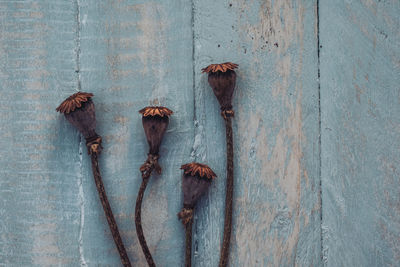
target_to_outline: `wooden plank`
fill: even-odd
[[[400,180],[400,102],[400,59],[399,55],[400,47],[400,5],[399,1],[335,1],[321,0],[320,5],[321,74],[322,144],[322,166],[323,240],[324,263],[328,266],[398,266],[400,259],[400,198],[399,194]]]
[[[317,1],[228,1],[194,0],[195,94],[196,142],[193,150],[195,158],[210,165],[219,176],[208,194],[198,206],[195,224],[195,251],[194,256],[195,266],[217,266],[222,238],[225,183],[225,130],[217,102],[207,82],[206,75],[200,73],[202,68],[211,63],[231,61],[239,64],[238,80],[234,103],[235,116],[234,123],[235,179],[234,228],[230,261],[230,266],[281,266],[298,265],[303,266],[320,265],[320,243],[319,158],[319,119],[317,33]]]
[[[160,163],[163,169],[162,176],[152,176],[144,198],[142,215],[144,232],[151,252],[158,266],[180,266],[183,256],[184,230],[176,215],[182,207],[181,196],[181,174],[180,165],[190,160],[190,153],[193,142],[193,87],[191,2],[185,1],[112,1],[80,0],[79,22],[81,27],[80,42],[80,78],[82,91],[94,92],[98,121],[98,133],[103,136],[104,148],[100,162],[106,188],[126,245],[129,255],[134,266],[147,266],[145,259],[137,239],[134,223],[134,205],[141,180],[139,169],[147,157],[148,148],[138,110],[148,105],[155,104],[165,105],[174,111],[160,152],[161,156]],[[113,243],[97,196],[91,175],[88,170],[83,177],[85,220],[82,238],[84,260],[89,265],[106,265],[115,266],[119,264],[119,257]],[[89,163],[85,156],[83,168],[89,170]]]
[[[0,266],[34,266],[67,265],[76,266],[80,264],[78,251],[80,250],[79,229],[82,224],[80,204],[82,200],[79,191],[82,175],[80,162],[82,156],[78,145],[79,137],[55,110],[62,98],[75,91],[77,86],[76,63],[76,6],[74,1],[54,0],[44,1],[0,1],[0,111],[1,128],[0,137],[2,152],[0,158],[0,226]]]

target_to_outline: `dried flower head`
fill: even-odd
[[[235,86],[236,82],[236,72],[234,71],[239,65],[229,62],[226,63],[218,64],[212,64],[202,70],[203,73],[208,73],[208,81],[213,90],[215,95],[220,103],[221,109],[223,112],[232,110],[232,99]],[[228,115],[233,114],[233,112],[228,113]]]
[[[173,114],[173,111],[165,107],[159,106],[149,106],[151,107],[147,107],[140,110],[139,113],[143,114],[144,117],[151,116],[162,116],[160,117],[168,116],[168,117]]]
[[[209,179],[216,178],[217,176],[212,170],[211,168],[204,164],[193,162],[191,163],[190,163],[182,165],[180,169],[182,169],[184,170],[184,174],[190,174],[191,176],[195,176],[196,174],[200,177],[206,177]]]
[[[233,70],[237,68],[238,66],[239,65],[234,63],[228,62],[224,62],[226,63],[216,64],[212,64],[208,66],[207,67],[202,69],[202,73],[219,72],[217,71],[224,72],[225,72],[229,70]]]
[[[56,110],[64,114],[67,120],[78,129],[87,140],[96,137],[97,135],[95,131],[96,125],[95,111],[95,107],[93,102],[90,98],[94,95],[90,93],[79,92],[72,95],[62,102],[60,106]]]
[[[182,188],[184,196],[184,207],[189,208],[193,208],[198,200],[206,191],[211,183],[212,179],[216,177],[216,174],[206,165],[198,163],[193,162],[188,164],[182,165],[181,167],[184,171],[183,179],[182,184]]]
[[[82,106],[82,103],[86,102],[94,95],[91,93],[81,92],[77,92],[66,99],[57,107],[56,111],[67,114]]]
[[[149,153],[153,155],[158,155],[160,144],[161,146],[162,139],[165,132],[169,123],[169,117],[173,112],[169,109],[165,107],[147,107],[140,110],[139,113],[143,114],[142,121],[143,126],[146,136],[148,143],[150,147]]]

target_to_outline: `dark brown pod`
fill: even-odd
[[[192,229],[194,213],[194,209],[197,201],[207,190],[211,183],[212,179],[216,177],[216,174],[206,165],[194,162],[180,166],[184,171],[182,185],[182,189],[184,196],[184,206],[182,210],[178,213],[178,217],[181,221],[185,227],[185,267],[191,267],[192,235]]]
[[[162,139],[165,132],[169,123],[169,117],[173,112],[167,108],[163,107],[147,107],[139,111],[139,113],[143,114],[142,121],[143,126],[149,146],[149,154],[158,155],[160,144],[161,146]]]
[[[184,196],[184,208],[193,208],[198,200],[206,191],[210,185],[212,180],[216,175],[208,166],[203,164],[193,162],[188,164],[182,165],[181,167],[184,171],[182,184],[182,188]]]
[[[201,70],[204,73],[208,73],[208,81],[214,92],[214,93],[218,100],[222,111],[231,110],[232,108],[232,99],[235,86],[236,82],[236,74],[234,70],[238,67],[238,65],[230,62],[219,64],[212,64]]]
[[[97,135],[95,131],[96,125],[95,111],[95,107],[93,102],[90,98],[94,95],[90,93],[79,92],[72,95],[62,102],[60,106],[56,110],[64,114],[66,118],[72,125],[78,129],[87,140],[96,137]]]

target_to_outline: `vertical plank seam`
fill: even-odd
[[[198,133],[198,128],[197,130],[198,124],[197,124],[196,95],[196,72],[195,68],[196,66],[195,61],[196,63],[195,56],[195,6],[194,0],[192,0],[191,3],[191,16],[192,38],[192,79],[193,101],[193,123],[194,127],[193,136],[193,145],[191,153],[192,160],[196,160],[195,145],[195,140]],[[192,240],[191,238],[192,246],[192,250],[194,250],[195,251],[191,253],[193,259],[193,255],[196,255],[197,245],[193,246],[193,243],[196,243],[197,233],[197,224],[196,222],[192,222],[192,228],[191,226],[192,234]],[[191,261],[194,266],[194,261]]]
[[[76,68],[75,72],[77,75],[77,87],[78,91],[81,91],[81,82],[80,63],[81,43],[81,27],[80,8],[80,0],[76,0],[76,19],[77,23],[76,44]]]
[[[83,231],[85,223],[85,202],[83,186],[83,175],[84,177],[83,170],[83,140],[82,136],[80,136],[79,149],[79,159],[80,173],[78,181],[78,185],[79,191],[78,195],[80,210],[80,215],[79,232],[78,243],[79,251],[79,255],[81,266],[88,266],[85,259],[84,255],[83,240]]]
[[[195,32],[194,26],[195,28],[194,21],[194,0],[192,0],[191,3],[191,17],[192,37],[192,79],[193,99],[193,123],[195,122],[197,117],[196,110],[196,95],[195,84],[196,86],[195,79],[195,36]],[[196,135],[194,130],[194,132],[194,138]]]
[[[190,155],[190,159],[193,161],[197,160],[196,159],[195,151],[196,153],[195,141],[197,134],[198,130],[197,129],[198,124],[196,123],[197,121],[196,99],[196,83],[195,66],[196,68],[195,59],[195,24],[194,19],[195,21],[194,14],[194,0],[192,0],[191,3],[191,14],[192,46],[192,79],[193,101],[193,124],[194,128],[193,135],[193,144],[192,149]]]
[[[319,168],[318,173],[319,171],[319,190],[320,212],[320,256],[322,265],[326,265],[324,263],[323,251],[324,253],[323,234],[323,211],[322,188],[322,125],[321,102],[321,82],[320,75],[321,77],[320,66],[320,47],[321,49],[320,42],[320,0],[317,0],[316,5],[317,3],[317,59],[317,63],[318,71],[317,69],[318,81],[318,105],[319,115],[318,113],[319,120],[319,124],[318,128],[319,134],[318,146],[319,146],[318,150]]]
[[[80,172],[78,182],[78,198],[80,209],[80,215],[79,230],[78,243],[79,257],[80,263],[82,267],[88,266],[84,254],[83,237],[83,233],[85,222],[85,200],[83,186],[83,179],[84,175],[83,168],[83,153],[84,148],[83,139],[80,134],[79,145],[79,160]],[[81,23],[80,4],[80,0],[76,0],[75,4],[76,6],[76,28],[77,26],[76,35],[75,49],[76,57],[76,68],[75,70],[77,82],[77,86],[76,90],[81,92],[81,83],[80,64],[81,42]]]

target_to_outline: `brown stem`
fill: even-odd
[[[220,258],[219,267],[226,267],[228,263],[230,243],[232,228],[232,221],[233,199],[234,178],[233,167],[233,142],[232,125],[231,116],[224,116],[226,128],[227,160],[227,177],[226,188],[225,211],[224,228],[223,241],[222,245]]]
[[[191,206],[185,206],[184,204],[184,207],[181,212],[178,213],[178,217],[182,222],[182,223],[185,227],[185,267],[191,267],[191,260],[192,240],[192,228],[194,212],[194,208]]]
[[[142,181],[137,198],[136,202],[135,213],[135,222],[137,234],[143,252],[146,258],[146,260],[149,266],[154,267],[156,266],[150,252],[145,239],[143,232],[141,221],[141,207],[144,194],[146,188],[151,174],[151,172],[154,168],[154,165],[152,164],[149,169],[148,169],[144,172],[142,172]]]
[[[191,267],[191,260],[192,242],[192,228],[193,220],[190,220],[185,226],[185,240],[186,238],[185,245],[185,267]]]
[[[92,169],[95,182],[101,203],[103,207],[107,220],[110,229],[115,243],[117,247],[123,266],[127,267],[131,267],[131,264],[124,245],[121,237],[112,211],[107,197],[100,173],[98,162],[98,156],[97,147],[92,147],[89,151],[91,155]]]

